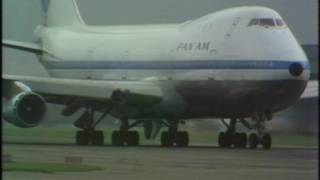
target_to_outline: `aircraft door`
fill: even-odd
[[[225,35],[227,38],[232,36],[232,35],[240,21],[240,19],[242,18],[238,17],[234,19],[230,27],[227,31]]]
[[[133,79],[133,77],[130,78],[129,76],[132,75],[134,70],[130,68],[132,63],[128,62],[129,57],[128,59],[130,52],[129,54],[129,50],[127,50],[123,52],[121,56],[121,68],[119,70],[120,75],[121,79],[119,80],[126,80]]]

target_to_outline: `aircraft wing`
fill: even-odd
[[[319,91],[318,93],[319,87],[319,82],[315,80],[311,80],[313,81],[309,81],[305,90],[301,97],[302,99],[309,98],[315,98],[319,97]]]
[[[34,43],[21,42],[9,40],[2,40],[2,44],[3,46],[11,48],[20,50],[24,51],[39,54],[37,53],[42,53],[43,50],[42,49],[40,46]]]
[[[36,77],[13,75],[3,75],[3,94],[8,94],[11,89],[12,91],[12,83],[24,91],[32,91],[44,97],[48,103],[59,104],[65,104],[67,99],[88,100],[98,102],[119,101],[143,106],[144,105],[148,106],[160,102],[163,96],[162,91],[158,85],[152,82],[129,82],[113,81],[91,80],[87,80],[65,79]]]

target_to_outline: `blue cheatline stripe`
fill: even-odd
[[[290,65],[297,62],[295,61],[286,61],[264,60],[217,60],[179,61],[64,61],[62,60],[58,61],[46,61],[44,62],[48,69],[108,69],[112,70],[116,69],[137,70],[135,69],[146,70],[152,70],[156,69],[161,70],[172,70],[203,69],[252,69],[250,70],[259,69],[288,69]],[[298,62],[302,65],[304,69],[309,69],[309,62]]]

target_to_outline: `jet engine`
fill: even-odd
[[[3,110],[3,116],[4,120],[19,127],[26,128],[34,127],[36,126],[42,121],[47,109],[45,101],[42,96],[32,92],[22,92],[14,97],[11,101]]]

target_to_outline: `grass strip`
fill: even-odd
[[[15,171],[34,172],[46,173],[65,172],[81,172],[92,171],[101,170],[103,169],[97,166],[87,165],[68,164],[54,163],[30,162],[9,162],[7,163],[3,163],[3,171]]]

